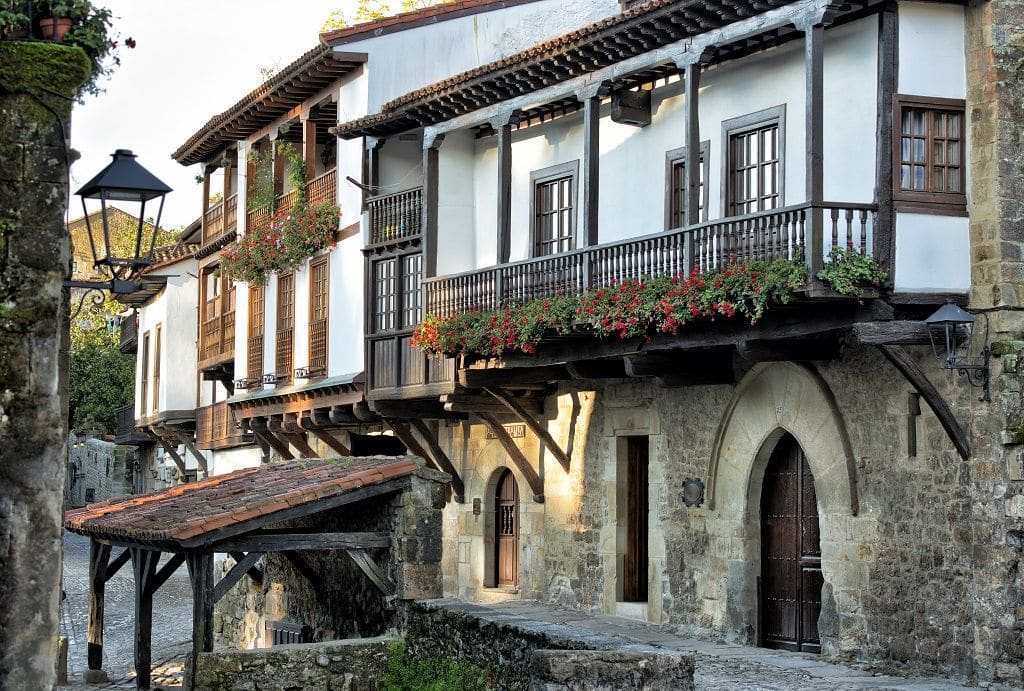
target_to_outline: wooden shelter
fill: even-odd
[[[135,658],[137,689],[150,689],[153,594],[183,564],[187,564],[193,592],[193,642],[184,686],[192,688],[198,654],[213,649],[213,609],[216,602],[247,573],[257,580],[263,579],[256,562],[267,552],[281,552],[306,579],[317,579],[300,553],[305,550],[345,550],[364,575],[386,595],[395,595],[396,587],[373,553],[390,548],[393,539],[388,532],[303,532],[267,529],[270,525],[340,509],[347,510],[366,501],[408,489],[423,463],[412,457],[369,457],[332,459],[303,459],[242,470],[144,495],[122,497],[68,512],[64,523],[69,530],[91,537],[88,642],[88,669],[102,668],[105,582],[131,561],[135,583]],[[229,553],[238,563],[219,581],[214,583],[214,553]]]

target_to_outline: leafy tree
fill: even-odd
[[[371,21],[402,12],[407,12],[435,5],[455,1],[451,0],[359,0],[351,16],[344,10],[333,10],[325,20],[321,28],[321,34],[333,31],[352,25]]]
[[[94,429],[111,434],[116,428],[116,409],[132,402],[135,368],[135,357],[119,352],[119,332],[112,322],[108,324],[107,315],[114,315],[124,307],[109,300],[96,312],[89,307],[84,308],[71,325],[71,342],[69,362],[69,426],[73,429]]]

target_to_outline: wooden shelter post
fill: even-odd
[[[87,637],[88,653],[88,670],[102,670],[104,614],[105,600],[105,584],[107,580],[107,570],[111,549],[110,545],[101,543],[93,539],[90,543],[90,555],[89,578],[90,583],[89,600],[89,612]]]
[[[804,32],[804,56],[806,84],[806,176],[805,190],[807,199],[812,205],[809,213],[805,244],[805,256],[809,275],[813,280],[823,266],[824,240],[824,212],[821,206],[823,199],[823,40],[824,26],[819,23],[812,24],[808,22],[798,22],[797,28]]]
[[[444,139],[444,135],[436,135],[430,138],[425,138],[423,145],[422,239],[423,257],[423,278],[431,278],[436,276],[437,258],[437,249],[439,182],[439,149]]]
[[[153,582],[161,552],[132,546],[131,553],[135,584],[135,614],[134,657],[136,673],[136,688],[142,690],[151,688],[152,647]]]
[[[195,689],[199,653],[213,651],[213,614],[215,601],[213,565],[213,552],[189,552],[186,557],[193,593],[193,643],[187,666],[187,677],[185,681],[185,689]]]

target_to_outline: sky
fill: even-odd
[[[166,228],[185,227],[201,212],[201,189],[195,181],[199,166],[183,167],[169,156],[214,115],[219,114],[264,82],[261,67],[282,68],[318,44],[319,29],[332,10],[349,10],[354,0],[295,0],[283,3],[270,0],[96,0],[99,5],[109,7],[115,16],[114,29],[120,36],[121,65],[102,86],[107,91],[74,107],[71,122],[71,146],[81,153],[81,159],[72,165],[70,192],[74,192],[110,162],[110,153],[119,148],[132,149],[141,164],[174,189],[166,198],[161,225]],[[71,196],[68,215],[73,219],[82,215],[81,199]],[[133,49],[124,48],[123,39],[133,37],[138,45]]]

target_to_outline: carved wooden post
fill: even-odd
[[[109,545],[90,540],[90,551],[89,580],[90,585],[89,598],[89,613],[87,638],[88,650],[88,670],[102,670],[105,593],[106,574],[111,550]]]
[[[511,228],[511,199],[512,185],[511,181],[512,167],[512,126],[517,118],[514,110],[490,121],[491,126],[497,131],[498,139],[497,145],[498,153],[497,219],[497,264],[506,264],[510,258]],[[500,290],[496,297],[500,300]]]
[[[305,119],[302,119],[303,149],[303,157],[305,165],[305,177],[307,183],[316,177],[317,140],[316,137],[316,108],[310,110]]]
[[[213,554],[208,552],[189,552],[186,557],[193,593],[193,623],[192,648],[187,666],[188,677],[185,681],[185,689],[195,689],[199,653],[213,651],[213,612],[215,601],[214,597]]]
[[[422,222],[423,278],[431,278],[436,276],[437,266],[438,200],[439,172],[438,167],[438,157],[439,149],[444,139],[444,135],[436,134],[431,135],[425,134],[423,145],[423,177]]]
[[[590,247],[599,243],[599,226],[598,222],[599,208],[600,136],[600,108],[603,97],[607,95],[608,87],[603,84],[597,84],[576,93],[577,99],[583,102],[584,108],[582,206],[582,223],[577,235],[577,247]],[[592,288],[592,268],[589,254],[585,254],[583,260],[582,290]]]
[[[134,656],[136,672],[136,689],[150,689],[152,656],[151,641],[152,637],[153,591],[153,580],[161,553],[153,550],[132,547],[131,552],[135,584],[135,615]]]
[[[689,51],[676,59],[676,64],[684,73],[685,103],[684,143],[685,149],[684,170],[685,174],[684,225],[688,227],[700,223],[699,205],[700,201],[700,176],[701,170],[700,151],[699,100],[699,84],[703,49]],[[688,275],[696,264],[694,236],[692,232],[686,232],[683,237],[683,273]]]
[[[824,246],[823,191],[823,38],[824,26],[820,23],[813,23],[813,18],[797,22],[796,27],[805,33],[804,47],[806,86],[806,121],[805,125],[806,143],[806,177],[805,188],[807,199],[811,206],[808,217],[805,245],[805,258],[810,279],[814,280],[823,263]]]

